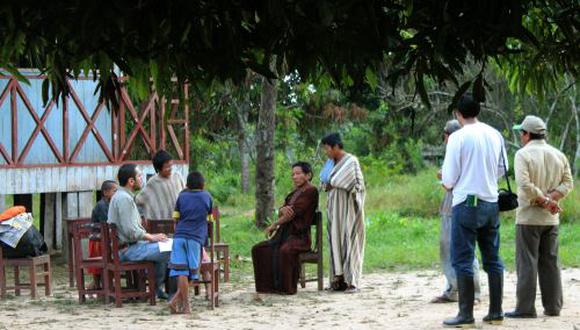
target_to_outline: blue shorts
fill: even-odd
[[[170,268],[169,277],[186,276],[191,280],[195,280],[199,279],[199,272],[201,252],[202,247],[200,243],[192,239],[178,238],[174,238],[170,259],[169,268]]]

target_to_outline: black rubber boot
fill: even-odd
[[[503,285],[503,274],[497,274],[493,273],[488,275],[489,289],[490,302],[488,315],[483,318],[483,321],[486,323],[496,325],[502,325],[504,318],[502,307]]]
[[[475,328],[475,321],[473,317],[474,295],[474,280],[473,276],[466,276],[462,275],[457,277],[459,314],[454,318],[445,320],[442,324],[446,327],[455,328]]]

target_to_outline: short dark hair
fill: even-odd
[[[203,189],[205,181],[205,180],[201,172],[197,171],[193,171],[188,174],[187,179],[186,185],[188,189]]]
[[[332,133],[322,138],[321,143],[321,144],[330,146],[331,147],[337,146],[341,149],[343,149],[343,143],[339,133]]]
[[[126,186],[128,182],[129,179],[134,178],[136,179],[137,171],[137,166],[136,164],[128,163],[130,164],[125,164],[120,167],[118,173],[117,178],[121,186]]]
[[[302,170],[304,174],[313,174],[312,167],[310,163],[302,161],[298,161],[292,165],[292,168],[296,167],[300,167]],[[312,179],[312,175],[311,178],[309,179]]]
[[[522,133],[528,133],[530,136],[530,140],[544,140],[545,138],[545,134],[539,134],[533,133],[523,130],[522,129]]]
[[[462,95],[457,104],[457,109],[465,119],[474,118],[478,116],[480,112],[480,104],[473,97],[472,93],[466,93]]]
[[[155,170],[157,173],[161,171],[165,163],[173,159],[172,157],[167,151],[163,150],[159,150],[153,157],[152,160],[153,166]]]
[[[108,191],[114,188],[117,184],[118,183],[112,180],[104,180],[101,186],[101,191]]]

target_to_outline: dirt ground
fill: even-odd
[[[295,296],[255,295],[251,278],[246,278],[234,284],[222,285],[220,307],[212,311],[207,308],[207,303],[201,296],[193,297],[193,314],[189,316],[170,315],[165,302],[159,302],[155,307],[145,303],[126,303],[121,309],[110,305],[106,306],[94,300],[79,306],[75,289],[68,289],[66,273],[60,266],[56,271],[54,296],[31,301],[24,291],[24,296],[14,297],[0,302],[0,329],[176,329],[188,327],[196,327],[218,329],[383,329],[441,329],[442,319],[455,315],[457,308],[456,304],[429,304],[429,300],[440,291],[443,285],[443,278],[435,271],[421,271],[402,273],[374,273],[363,276],[362,292],[352,295],[337,293],[318,292],[313,282]],[[488,309],[487,283],[485,273],[481,274],[483,289],[482,303],[476,306],[474,312],[478,328],[497,329],[561,329],[580,330],[580,269],[565,269],[563,273],[565,304],[560,317],[543,317],[540,297],[535,301],[540,318],[529,320],[506,320],[503,326],[484,325],[481,321]],[[515,273],[507,273],[505,283],[504,310],[512,310],[515,305]]]

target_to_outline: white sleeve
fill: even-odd
[[[452,134],[449,138],[446,148],[445,157],[442,169],[442,182],[445,187],[449,189],[453,188],[456,184],[459,179],[461,171],[461,140],[457,136]]]
[[[498,167],[498,176],[498,180],[505,175],[509,169],[509,161],[506,148],[503,137],[500,134],[500,142],[501,148]]]

